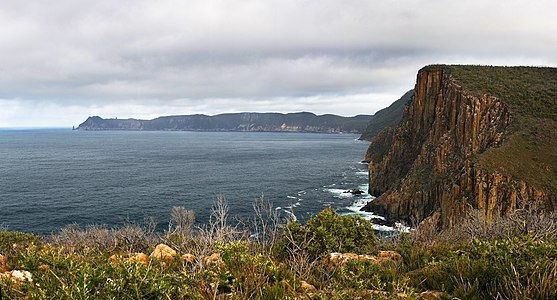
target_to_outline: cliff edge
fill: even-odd
[[[418,72],[414,95],[405,107],[404,114],[398,126],[384,130],[373,139],[366,154],[366,159],[369,163],[369,192],[377,198],[366,205],[365,210],[382,214],[390,220],[402,220],[413,226],[429,218],[441,228],[450,227],[471,209],[481,210],[489,222],[494,216],[504,216],[512,210],[532,205],[543,211],[554,211],[557,205],[557,68],[432,65],[425,67]]]

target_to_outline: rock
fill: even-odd
[[[340,265],[338,264],[343,264],[350,260],[367,261],[375,262],[379,260],[375,256],[369,255],[360,255],[353,253],[330,253],[329,255],[325,257],[325,264],[329,266]]]
[[[385,260],[400,261],[402,260],[402,256],[398,253],[394,251],[379,251],[378,255],[376,256],[381,260]]]
[[[1,255],[0,256],[0,273],[3,273],[9,271],[10,269],[9,265],[7,263],[7,258],[5,256]]]
[[[196,258],[195,257],[193,254],[185,254],[181,256],[182,263],[183,262],[188,264],[192,264],[194,263]]]
[[[133,253],[128,259],[129,262],[135,262],[147,265],[149,264],[149,258],[146,254],[142,253]]]
[[[164,244],[160,244],[155,247],[155,250],[151,253],[151,257],[156,259],[167,260],[165,261],[170,261],[174,260],[177,254],[175,250],[168,246]]]
[[[443,292],[437,291],[426,291],[419,294],[418,299],[423,300],[440,300],[443,298],[444,294]]]
[[[305,281],[302,280],[300,289],[305,292],[314,292],[318,290],[314,286],[310,284]]]
[[[39,264],[38,269],[42,271],[46,271],[50,270],[50,269],[49,265],[43,264],[41,265],[40,266]]]
[[[0,278],[2,279],[6,278],[17,284],[25,282],[33,282],[32,275],[29,271],[21,270],[12,270],[14,271],[5,272],[0,274]]]
[[[207,267],[216,266],[222,265],[224,263],[221,258],[219,253],[214,253],[209,256],[207,256],[204,258],[204,262]]]
[[[117,254],[115,254],[111,255],[108,259],[108,262],[111,264],[116,264],[120,259],[121,261],[121,255]]]
[[[342,193],[351,193],[353,195],[359,195],[364,193],[364,191],[357,189],[349,189],[351,190],[347,190]]]

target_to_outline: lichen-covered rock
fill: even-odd
[[[17,284],[25,282],[33,282],[32,275],[29,271],[21,270],[12,270],[14,271],[5,272],[0,274],[0,279],[2,279],[6,278]]]
[[[177,254],[175,250],[168,246],[164,244],[160,244],[155,247],[155,248],[151,255],[152,258],[170,261],[174,260]]]
[[[8,266],[6,257],[0,254],[0,273],[3,273],[9,271],[10,269],[9,264]]]
[[[204,262],[207,267],[223,265],[223,261],[219,253],[214,253],[209,256],[207,256],[204,258]]]
[[[196,257],[192,254],[186,253],[188,254],[183,254],[181,257],[182,262],[189,264],[193,264],[195,261]]]
[[[402,260],[402,256],[398,253],[394,251],[379,251],[377,255],[377,258],[384,261],[387,260],[397,261],[401,261]]]
[[[129,262],[133,262],[140,263],[146,265],[150,264],[149,263],[149,258],[146,254],[142,253],[133,253],[128,259]]]
[[[331,253],[324,258],[324,262],[326,266],[331,267],[343,264],[350,260],[355,260],[363,262],[367,262],[378,263],[386,261],[402,261],[402,256],[398,253],[394,251],[380,251],[377,256],[369,255],[360,255],[353,253]]]
[[[310,284],[305,281],[302,280],[301,283],[300,289],[305,292],[314,292],[318,290],[314,286]]]
[[[426,291],[419,294],[418,299],[423,300],[439,300],[444,298],[442,297],[446,294],[445,293],[438,291]]]
[[[121,255],[117,254],[115,254],[111,255],[108,259],[108,262],[111,264],[115,264],[122,258]]]

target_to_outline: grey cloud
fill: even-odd
[[[191,107],[209,112],[253,107],[258,110],[282,108],[269,104],[280,98],[289,107],[336,113],[348,113],[336,101],[358,95],[392,95],[394,100],[413,85],[417,69],[429,63],[453,63],[557,65],[557,25],[553,16],[557,3],[549,0],[467,1],[420,0],[414,1],[324,0],[320,1],[270,0],[223,1],[219,0],[163,0],[33,1],[3,0],[0,7],[0,99],[10,100],[11,111],[22,111],[13,103],[41,103],[85,109],[100,106],[112,111],[117,108],[131,114],[137,106],[143,112],[168,103],[170,110]],[[372,112],[383,99],[369,99],[368,109]]]

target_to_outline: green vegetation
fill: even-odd
[[[366,128],[362,134],[359,139],[364,140],[370,141],[384,129],[387,128],[395,128],[399,122],[402,117],[406,103],[408,103],[413,95],[415,91],[411,90],[406,92],[402,97],[394,102],[388,107],[378,111],[372,116]]]
[[[532,117],[538,119],[549,119],[557,122],[557,68],[529,67],[508,67],[452,65],[449,67],[454,77],[458,79],[466,91],[477,97],[486,94],[492,95],[501,99],[510,106],[511,111],[518,117],[522,119]]]
[[[376,241],[372,224],[359,216],[339,216],[331,209],[325,209],[314,218],[309,220],[304,226],[296,222],[291,222],[282,229],[283,235],[279,249],[286,254],[294,254],[297,252],[303,252],[308,254],[310,259],[318,259],[329,253],[336,252],[344,253],[349,252],[370,253],[374,248]]]
[[[557,225],[554,218],[517,211],[511,218],[488,224],[481,218],[481,214],[473,215],[459,226],[441,233],[426,228],[389,238],[376,238],[368,222],[358,217],[339,216],[328,208],[304,225],[294,222],[281,226],[275,221],[280,219],[265,202],[259,202],[252,232],[227,224],[226,203],[221,198],[216,204],[210,224],[202,228],[191,228],[193,213],[183,208],[173,208],[172,221],[167,232],[158,234],[150,230],[149,222],[143,226],[127,225],[119,229],[69,227],[49,237],[41,238],[18,232],[0,232],[1,249],[11,269],[32,272],[32,281],[14,282],[8,278],[0,280],[2,299],[310,299],[553,299],[557,296]],[[166,243],[179,252],[176,257],[158,259],[153,256],[145,261],[130,259],[137,252],[151,253],[157,243]],[[353,259],[334,263],[328,254],[336,251],[375,255],[368,259]],[[399,259],[379,259],[382,252],[399,253]],[[188,253],[195,254],[195,259],[189,261],[179,256]]]

